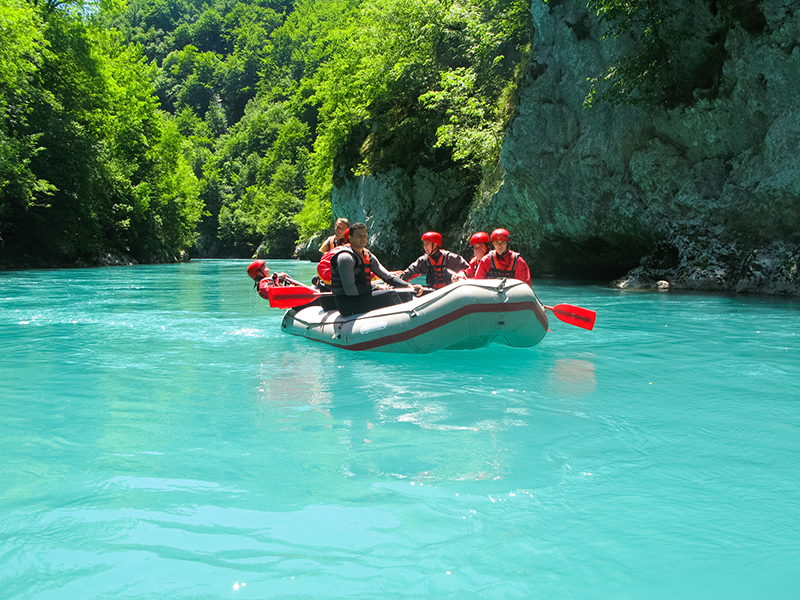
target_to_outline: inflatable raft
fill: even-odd
[[[443,349],[476,349],[495,342],[513,347],[532,347],[540,341],[548,330],[548,320],[545,308],[528,285],[515,279],[471,280],[460,281],[409,302],[343,318],[338,311],[325,310],[319,306],[291,308],[283,317],[282,329],[288,333],[348,350],[424,354]]]

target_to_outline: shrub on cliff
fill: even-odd
[[[519,0],[365,0],[352,24],[333,38],[331,58],[323,64],[313,80],[314,100],[319,107],[319,122],[309,188],[309,201],[301,214],[306,235],[323,225],[311,215],[326,216],[331,190],[338,178],[381,173],[396,167],[410,173],[421,165],[434,169],[458,169],[477,186],[483,173],[492,171],[498,161],[503,130],[515,108],[514,94],[530,49],[531,25],[529,2]]]

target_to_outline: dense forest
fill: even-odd
[[[447,164],[475,186],[498,162],[503,131],[514,112],[514,97],[531,47],[530,2],[519,0],[147,0],[84,2],[80,0],[0,0],[0,265],[96,264],[109,255],[144,262],[180,260],[184,256],[290,257],[298,241],[329,230],[332,221],[330,197],[338,164],[357,164],[348,175],[380,172],[399,162]]]

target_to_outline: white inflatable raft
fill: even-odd
[[[338,311],[327,311],[318,306],[291,308],[283,318],[282,329],[288,333],[349,350],[425,354],[441,349],[473,349],[483,347],[490,343],[499,343],[514,347],[532,347],[543,338],[548,329],[548,320],[545,308],[528,285],[521,281],[512,279],[495,280],[467,280],[458,282],[409,302],[343,318]]]

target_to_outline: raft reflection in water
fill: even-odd
[[[511,472],[515,455],[508,448],[518,446],[519,430],[531,425],[529,417],[518,414],[513,409],[530,409],[532,398],[522,390],[512,394],[512,399],[497,393],[495,376],[485,382],[491,389],[454,385],[452,369],[434,369],[431,375],[419,379],[429,360],[416,356],[340,353],[309,345],[294,353],[262,361],[262,378],[255,397],[258,408],[258,427],[263,431],[262,438],[278,445],[294,432],[300,432],[306,445],[315,450],[307,455],[300,453],[300,464],[327,477],[388,477],[392,480],[435,481],[473,481],[502,478]],[[447,438],[446,451],[441,446],[443,437]],[[485,367],[484,371],[494,373],[494,367]],[[474,359],[477,355],[470,353],[464,357]],[[381,371],[386,377],[375,377]]]
[[[594,392],[596,385],[594,363],[588,360],[570,359],[558,359],[555,364],[554,387],[555,392],[560,396],[585,396]]]

